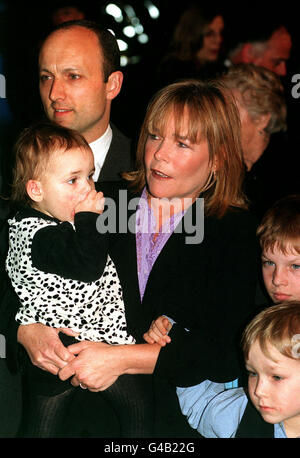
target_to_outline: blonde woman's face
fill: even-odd
[[[146,142],[144,159],[146,172],[146,178],[148,190],[153,197],[162,198],[192,198],[193,200],[198,197],[201,190],[206,183],[211,172],[212,167],[210,161],[208,144],[205,138],[199,143],[193,143],[187,138],[186,134],[188,131],[188,114],[184,111],[182,126],[182,132],[180,137],[175,136],[175,122],[173,113],[170,114],[163,134],[159,132],[149,132],[148,138]]]

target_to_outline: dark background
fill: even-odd
[[[117,38],[126,39],[128,45],[127,57],[139,61],[122,68],[124,75],[123,91],[113,103],[112,118],[124,132],[130,136],[135,135],[144,114],[144,110],[149,98],[155,90],[155,74],[158,63],[167,50],[174,27],[180,15],[191,2],[182,0],[152,0],[153,4],[160,10],[159,19],[151,19],[144,0],[110,1],[86,0],[78,3],[88,19],[95,20],[114,30]],[[37,66],[37,57],[39,44],[52,28],[51,17],[52,12],[57,5],[69,3],[60,1],[42,2],[0,0],[0,51],[4,57],[4,69],[0,70],[6,77],[7,89],[7,98],[16,123],[22,128],[38,118],[42,112],[38,91]],[[299,32],[298,24],[300,19],[295,2],[284,1],[280,3],[262,1],[258,3],[217,1],[213,3],[223,13],[225,21],[225,29],[223,50],[225,55],[229,48],[239,37],[247,27],[254,28],[256,20],[270,21],[274,15],[278,17],[286,24],[293,38],[292,54],[288,67],[288,74],[284,81],[291,104],[295,103],[290,94],[292,86],[291,76],[296,73],[300,73]],[[131,5],[149,37],[149,43],[141,45],[135,38],[124,37],[122,30],[124,26],[129,24],[125,9],[126,5]],[[120,7],[125,21],[118,23],[109,15],[105,13],[105,6],[109,3],[114,3]],[[131,116],[129,116],[129,103],[131,108]]]

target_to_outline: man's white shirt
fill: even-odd
[[[89,144],[93,152],[95,165],[95,172],[92,179],[96,182],[98,179],[111,143],[112,139],[112,130],[109,124],[107,129],[103,135],[99,138],[93,142]]]

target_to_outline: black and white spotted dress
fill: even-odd
[[[9,250],[6,262],[6,269],[16,292],[20,300],[21,305],[15,319],[22,324],[29,324],[38,322],[55,328],[66,327],[79,333],[78,340],[102,341],[112,344],[132,344],[136,342],[127,330],[122,290],[115,266],[106,252],[103,264],[104,269],[99,269],[101,273],[94,281],[86,281],[87,275],[86,270],[90,269],[90,259],[102,258],[97,243],[103,236],[96,231],[96,214],[82,212],[75,216],[75,227],[70,223],[62,223],[31,208],[9,220]],[[49,269],[44,267],[49,259]],[[75,279],[77,270],[79,279]],[[66,275],[70,269],[70,278]],[[76,254],[77,249],[82,254]],[[85,281],[79,280],[83,277]]]

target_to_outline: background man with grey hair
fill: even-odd
[[[240,38],[238,43],[234,45],[229,53],[229,60],[226,64],[250,63],[267,68],[280,76],[285,76],[287,72],[286,64],[289,59],[292,46],[292,39],[290,33],[284,25],[277,21],[256,21],[253,24],[250,20],[251,28],[245,27],[242,36],[237,34]]]

